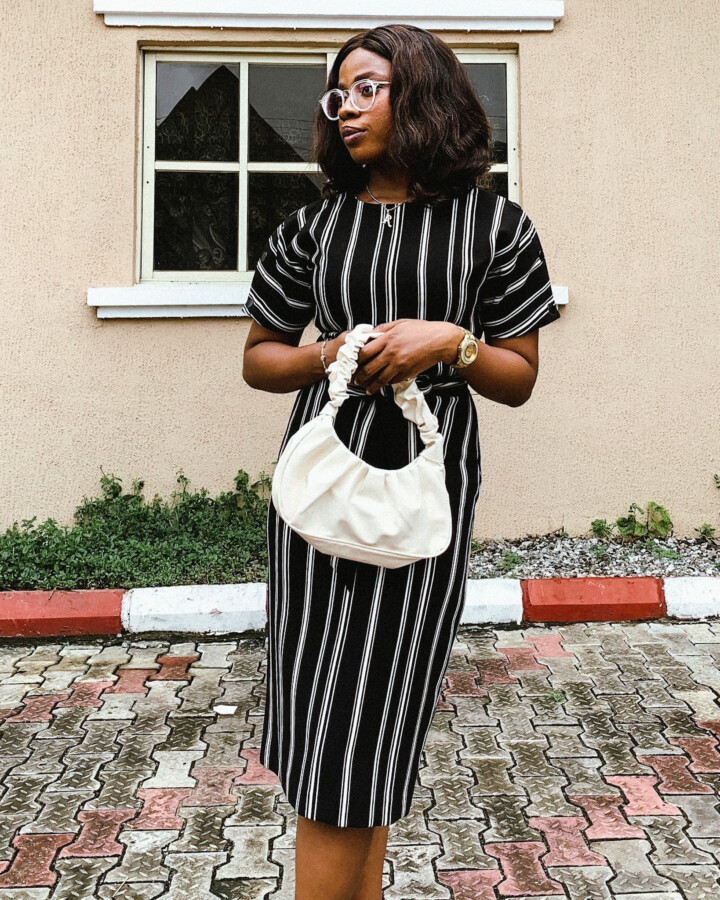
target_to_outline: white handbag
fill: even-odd
[[[359,324],[348,333],[335,361],[328,366],[329,399],[319,414],[299,428],[290,438],[279,457],[272,481],[271,497],[277,511],[290,527],[318,550],[331,555],[389,568],[396,568],[441,554],[449,545],[452,533],[452,518],[450,500],[445,481],[444,440],[435,416],[413,378],[391,385],[395,402],[399,405],[405,418],[418,426],[424,449],[408,465],[398,469],[383,469],[370,465],[355,454],[340,440],[335,429],[336,412],[348,396],[347,385],[357,367],[357,354],[369,337],[380,335],[367,324]]]

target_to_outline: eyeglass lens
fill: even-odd
[[[368,81],[359,81],[352,85],[350,92],[351,101],[356,108],[363,110],[371,108],[373,104],[375,92],[373,84]],[[344,93],[338,89],[332,89],[325,95],[323,104],[326,115],[330,118],[337,118],[344,101]]]

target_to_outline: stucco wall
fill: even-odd
[[[715,155],[720,129],[714,100],[720,67],[713,34],[716,0],[568,2],[565,17],[551,33],[442,33],[449,44],[519,47],[521,202],[542,237],[553,283],[569,286],[570,300],[559,321],[540,332],[540,375],[531,401],[516,410],[476,397],[481,429],[483,483],[476,519],[476,537],[544,532],[563,526],[572,534],[584,533],[594,517],[616,518],[634,501],[666,504],[682,536],[705,521],[720,525],[720,496],[711,476],[720,470],[720,439],[717,209],[719,179]],[[146,497],[175,490],[177,470],[212,492],[231,489],[237,469],[270,472],[294,395],[255,392],[242,381],[242,355],[249,319],[99,320],[85,301],[88,286],[132,285],[135,273],[140,45],[145,42],[242,44],[283,40],[282,32],[109,28],[87,2],[25,0],[0,7],[3,148],[0,193],[4,250],[1,280],[0,528],[34,515],[69,522],[80,498],[99,494],[101,470],[120,476],[128,491],[134,478],[144,479]],[[287,42],[328,42],[328,32],[286,32]],[[338,45],[350,34],[333,32]],[[302,342],[315,340],[312,327]]]

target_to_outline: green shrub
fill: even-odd
[[[0,590],[107,588],[123,588],[185,584],[210,584],[267,581],[267,539],[266,524],[271,478],[264,473],[251,485],[249,475],[241,469],[234,480],[236,489],[212,498],[205,487],[196,492],[187,491],[189,480],[180,472],[177,481],[182,490],[172,492],[170,503],[156,495],[150,503],[144,501],[142,481],[134,481],[131,493],[123,493],[120,479],[103,473],[101,480],[102,497],[85,499],[75,511],[73,527],[61,526],[51,518],[36,526],[36,517],[16,523],[0,536]]]
[[[608,539],[616,532],[619,539],[624,542],[633,542],[656,538],[663,539],[672,535],[673,523],[667,510],[661,505],[649,500],[645,510],[635,503],[631,504],[627,516],[618,518],[614,523],[608,523],[606,519],[597,519],[592,521],[590,529],[595,538]]]
[[[509,550],[504,550],[501,555],[501,559],[497,562],[497,568],[504,573],[509,573],[521,563],[522,563],[522,557],[513,551]]]

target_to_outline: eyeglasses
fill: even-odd
[[[329,90],[320,98],[319,102],[326,116],[332,120],[338,120],[339,112],[345,101],[346,96],[349,96],[352,104],[358,111],[365,111],[371,108],[374,104],[378,86],[391,84],[389,81],[377,81],[369,79],[362,79],[355,82],[348,91],[337,88]]]

